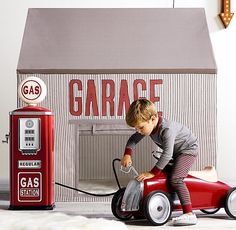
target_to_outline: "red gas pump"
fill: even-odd
[[[53,122],[54,117],[51,111],[45,108],[36,106],[36,104],[42,101],[46,95],[46,86],[41,79],[34,77],[29,77],[22,82],[19,86],[18,91],[20,98],[30,105],[15,110],[10,113],[10,134],[9,138],[10,142],[10,205],[9,209],[53,209],[54,205],[54,140],[53,131],[54,127]]]

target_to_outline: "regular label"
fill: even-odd
[[[21,169],[40,169],[41,167],[41,160],[19,160],[18,163],[18,168]]]

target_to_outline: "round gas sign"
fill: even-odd
[[[32,105],[38,104],[39,103],[44,100],[45,96],[46,96],[47,90],[45,83],[39,78],[37,77],[32,76],[23,80],[20,84],[18,88],[18,94],[21,99],[26,103]]]

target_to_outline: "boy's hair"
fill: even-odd
[[[133,127],[137,125],[142,122],[148,121],[153,118],[153,116],[157,117],[157,112],[155,108],[155,105],[150,101],[146,99],[139,99],[134,101],[133,101],[129,108],[127,113],[126,116],[126,122],[129,126]]]

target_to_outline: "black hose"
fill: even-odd
[[[100,197],[110,196],[115,194],[116,192],[104,194],[96,194],[92,193],[76,188],[66,185],[62,184],[58,182],[55,182],[55,184],[66,188],[80,192],[88,195]],[[118,178],[115,167],[115,163],[116,161],[120,161],[120,159],[116,158],[117,159],[113,159],[112,164],[112,166],[114,174],[117,184],[119,188],[120,190],[121,188]]]
[[[117,173],[115,167],[115,162],[118,161],[122,161],[118,158],[114,158],[116,159],[113,159],[112,164],[113,171],[117,184],[119,188],[120,190],[121,188],[118,178]]]
[[[76,188],[66,185],[56,182],[55,183],[55,184],[66,188],[80,192],[88,195],[100,197],[110,196],[115,194],[117,192],[112,193],[102,194],[96,194],[92,193]]]

